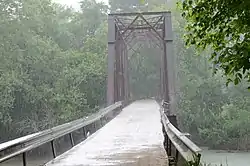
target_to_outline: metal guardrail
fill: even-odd
[[[172,157],[171,154],[172,148],[171,150],[171,145],[173,145],[175,147],[176,151],[176,153],[174,157],[173,156],[175,164],[178,162],[178,154],[179,154],[184,158],[185,162],[191,163],[190,162],[198,164],[200,163],[201,153],[202,150],[188,138],[187,138],[186,134],[180,132],[170,121],[167,116],[164,112],[163,108],[160,109],[161,117],[161,122],[163,126],[163,131],[165,140],[164,141],[164,145],[170,159]]]
[[[122,102],[118,102],[114,104],[109,106],[90,116],[67,123],[57,126],[53,128],[49,129],[33,134],[22,137],[5,143],[0,144],[0,152],[4,152],[4,153],[0,158],[0,163],[1,163],[10,159],[14,157],[22,154],[23,166],[27,165],[26,157],[26,153],[29,151],[39,147],[47,143],[50,143],[54,159],[57,155],[56,154],[55,144],[54,146],[54,140],[55,140],[66,135],[69,135],[72,147],[75,145],[74,140],[72,133],[82,128],[84,132],[84,136],[86,139],[87,134],[85,128],[85,127],[89,125],[94,124],[94,126],[97,121],[102,121],[102,117],[103,118],[111,113],[115,113],[122,108],[123,105]],[[8,150],[12,151],[6,154],[5,154]],[[10,150],[13,149],[15,150]]]

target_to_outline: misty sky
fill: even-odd
[[[70,6],[72,6],[74,8],[79,8],[79,3],[77,3],[83,0],[53,0],[56,2],[60,2],[58,3],[64,4]],[[96,0],[98,1],[102,1],[106,3],[108,3],[108,0]]]

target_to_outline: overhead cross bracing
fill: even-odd
[[[166,111],[169,115],[175,113],[174,104],[175,93],[174,82],[173,61],[170,59],[173,57],[172,52],[172,43],[173,39],[171,17],[171,12],[144,12],[142,13],[119,13],[109,14],[109,33],[108,37],[109,47],[108,46],[109,53],[108,64],[109,62],[108,77],[108,85],[107,96],[108,104],[111,104],[122,99],[129,98],[128,71],[128,52],[132,50],[133,53],[137,53],[142,47],[146,45],[156,47],[162,51],[160,69],[161,76],[160,80],[160,98],[164,99],[165,103]]]
[[[117,29],[119,37],[128,45],[130,50],[133,50],[134,52],[138,51],[134,49],[133,48],[137,42],[141,41],[145,42],[146,40],[151,45],[156,46],[162,49],[163,49],[162,42],[160,42],[164,40],[163,36],[164,28],[164,14],[170,12],[153,12],[149,13],[130,13],[112,14],[110,15],[114,16],[115,22]]]

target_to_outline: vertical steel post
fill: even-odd
[[[165,88],[164,95],[164,100],[166,103],[166,109],[167,115],[170,115],[175,114],[175,110],[173,100],[174,102],[175,97],[174,96],[175,92],[174,91],[174,73],[173,75],[174,69],[173,70],[175,63],[170,59],[173,59],[173,35],[172,28],[171,13],[164,13],[164,27],[163,31],[164,43],[163,47],[164,55],[164,79],[164,90]]]
[[[87,137],[87,133],[85,127],[82,128],[83,132],[83,136],[85,140]]]
[[[92,133],[95,133],[97,130],[96,122],[95,121],[92,125],[92,126],[94,130]]]
[[[163,124],[162,122],[162,130],[164,138],[163,144],[164,146],[164,150],[165,148],[166,153],[168,153],[168,137]]]
[[[172,155],[172,143],[170,139],[168,137],[168,144],[167,142],[168,146],[168,156],[171,157]]]
[[[115,85],[114,71],[115,61],[115,55],[116,51],[115,50],[116,32],[116,28],[114,18],[114,16],[110,16],[109,14],[108,19],[108,69],[107,92],[107,105],[110,105],[114,103]]]
[[[103,116],[100,120],[101,126],[102,127],[105,125],[104,118]]]
[[[160,66],[160,77],[161,83],[160,84],[160,88],[161,92],[160,90],[160,96],[161,100],[162,100],[166,99],[164,98],[165,90],[165,85],[164,87],[165,83],[164,70],[164,56],[165,54],[164,51],[161,57]],[[162,45],[164,45],[163,41],[162,40]],[[163,32],[164,34],[164,31]]]
[[[23,162],[23,166],[26,166],[27,164],[27,160],[26,153],[25,151],[22,155]]]
[[[164,104],[163,102],[164,106],[163,104],[164,112],[168,115],[170,115],[170,110],[169,106],[170,102],[169,95],[168,75],[167,60],[167,48],[165,39],[166,33],[166,22],[164,18],[163,33],[163,35],[164,41],[162,41],[163,43],[163,47],[162,64],[162,75],[163,81],[162,79],[163,83],[162,85],[163,91],[163,96]]]
[[[175,159],[175,166],[179,165],[178,164],[179,157],[179,153],[177,149],[176,148]]]
[[[121,80],[121,101],[124,101],[125,97],[125,89],[123,88],[125,88],[124,84],[125,86],[124,81],[124,48],[125,44],[123,40],[122,39],[121,46],[120,51],[121,49],[120,56],[120,60],[121,64],[120,62],[121,72],[121,76],[120,74]]]
[[[116,50],[117,48],[117,56],[116,54],[117,62],[117,79],[118,87],[117,91],[118,95],[117,101],[119,101],[123,100],[123,96],[122,91],[123,85],[122,80],[123,82],[122,75],[123,75],[122,70],[122,43],[123,45],[122,37],[119,37],[119,39],[118,44]],[[120,33],[119,35],[121,35]]]
[[[51,141],[51,146],[52,150],[53,158],[56,158],[56,151],[54,143],[54,140]]]
[[[73,147],[75,145],[73,135],[72,133],[69,134],[71,145]]]
[[[124,62],[123,60],[124,64],[123,63],[124,67],[124,90],[125,94],[124,92],[125,103],[127,103],[129,99],[130,95],[129,82],[128,63],[129,63],[128,60],[129,62],[128,57],[128,52],[127,47],[128,46],[124,45],[124,56],[123,54]]]
[[[115,66],[114,73],[115,71],[114,76],[115,74],[114,80],[115,78],[114,83],[114,102],[117,102],[119,99],[119,54],[120,40],[116,40],[115,47]]]

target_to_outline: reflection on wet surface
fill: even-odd
[[[113,156],[110,156],[111,159],[121,161],[118,163],[112,163],[116,166],[167,166],[167,160],[165,152],[161,147],[156,148],[158,147],[152,148],[154,147],[147,149],[146,149],[139,152],[129,153],[117,154]]]
[[[159,106],[155,101],[149,100],[145,100],[143,101],[139,101],[132,104],[125,108],[118,116],[105,126],[87,139],[87,140],[81,143],[69,151],[60,156],[46,165],[47,166],[112,166],[110,165],[119,166],[128,166],[126,165],[135,166],[166,166],[166,156],[163,147],[163,137],[161,129]]]

